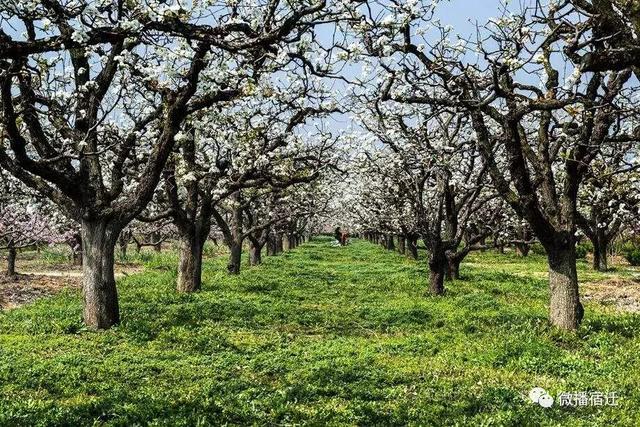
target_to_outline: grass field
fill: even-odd
[[[267,257],[262,267],[245,268],[239,277],[226,276],[223,256],[206,260],[203,292],[180,296],[173,291],[176,260],[170,253],[148,259],[145,271],[119,280],[122,324],[107,333],[83,330],[79,291],[70,291],[0,314],[0,425],[291,425],[585,425],[640,425],[640,315],[622,314],[594,303],[586,303],[586,318],[577,336],[563,334],[549,328],[546,321],[547,290],[544,258],[535,255],[523,260],[511,255],[473,254],[461,268],[463,279],[449,284],[446,297],[425,296],[427,274],[425,261],[415,262],[360,240],[345,248],[331,246],[328,240],[319,239],[277,257]],[[545,409],[526,400],[533,386],[542,386],[554,396],[561,392],[596,391],[618,393],[618,406]],[[584,262],[579,265],[581,280],[595,281],[626,273],[591,273]]]

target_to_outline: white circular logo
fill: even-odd
[[[549,408],[553,405],[554,401],[553,397],[546,393],[539,397],[538,403],[545,408]]]
[[[539,400],[542,395],[547,394],[545,390],[540,387],[536,387],[530,390],[529,396],[530,400],[534,403],[539,403]]]
[[[546,390],[540,387],[534,387],[529,393],[529,398],[533,403],[537,403],[544,408],[548,408],[552,406],[554,402],[554,400],[552,396],[546,392]]]

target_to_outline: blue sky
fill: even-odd
[[[473,39],[476,31],[476,25],[481,25],[486,23],[490,18],[502,16],[504,12],[505,4],[505,0],[440,0],[434,18],[439,20],[443,26],[450,25],[453,29],[452,36],[458,34],[464,38],[468,38]],[[326,123],[331,130],[348,129],[353,124],[347,115],[339,114],[334,114]],[[522,3],[530,5],[531,0],[506,0],[507,7],[511,10],[520,11]],[[357,65],[345,72],[349,77],[356,72]],[[337,84],[338,87],[342,85]]]
[[[501,0],[451,0],[449,1],[441,1],[438,7],[436,14],[443,24],[453,26],[457,32],[463,35],[468,35],[472,33],[476,22],[482,24],[492,17],[501,16],[503,7]],[[519,6],[519,2],[510,1],[516,8]]]

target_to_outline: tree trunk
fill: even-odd
[[[411,257],[415,260],[419,259],[418,258],[417,239],[411,237],[407,239],[408,246],[408,250]]]
[[[120,257],[122,261],[126,260],[127,254],[128,240],[124,235],[123,237],[122,232],[119,238],[118,243],[120,251]]]
[[[406,240],[404,236],[400,235],[398,237],[398,251],[399,253],[404,255],[406,252]]]
[[[273,237],[269,236],[267,239],[267,256],[272,256],[276,250],[275,247],[276,246],[274,240],[273,242]]]
[[[197,291],[201,289],[202,279],[202,273],[203,245],[197,235],[197,233],[186,233],[180,237],[180,257],[177,281],[177,292],[189,293]]]
[[[277,233],[279,234],[276,234],[275,242],[276,254],[278,254],[283,252],[283,236],[281,233]]]
[[[266,245],[267,247],[267,256],[271,256],[275,255],[276,250],[275,246],[275,240],[274,236],[270,235],[269,234]]]
[[[596,240],[592,240],[593,248],[593,268],[598,271],[608,271],[608,242],[603,236],[599,236]]]
[[[153,245],[154,251],[160,253],[162,250],[162,243],[159,238],[161,238],[159,233],[153,232],[150,237],[151,238],[151,242],[157,242],[157,243]]]
[[[440,295],[444,294],[444,281],[446,272],[447,260],[445,253],[440,249],[435,249],[429,259],[430,279],[430,285],[429,290],[432,295]]]
[[[516,252],[519,256],[523,257],[527,257],[530,251],[530,245],[527,243],[522,242],[519,242],[515,243]]]
[[[11,244],[10,244],[8,249],[7,264],[7,276],[12,277],[12,278],[16,276],[15,263],[16,263],[17,251],[15,247]]]
[[[249,261],[251,266],[256,266],[261,264],[262,260],[261,256],[262,246],[256,245],[252,244],[251,242],[249,249]]]
[[[233,242],[230,246],[230,252],[229,259],[227,267],[229,274],[240,274],[242,251],[242,242]]]
[[[453,257],[448,257],[448,271],[447,275],[448,279],[452,280],[456,280],[460,279],[460,273],[459,275],[461,259],[460,261],[456,256],[451,256]]]
[[[73,260],[73,265],[83,266],[83,259],[82,250],[79,251],[74,251],[72,256]]]
[[[575,246],[571,240],[570,245],[563,245],[560,247],[547,249],[549,268],[550,300],[550,320],[551,324],[565,330],[576,330],[582,320],[583,314],[583,308],[579,300],[578,280],[577,279]]]
[[[389,234],[385,236],[386,244],[386,249],[391,251],[395,250],[395,248],[394,239],[392,234]]]
[[[81,233],[74,233],[73,238],[74,239],[67,243],[69,244],[72,256],[72,261],[73,265],[82,266],[82,238]]]
[[[82,221],[83,272],[83,279],[84,321],[87,326],[97,329],[107,329],[119,322],[119,309],[117,292],[114,274],[114,258],[115,246],[119,231],[116,227],[105,221]]]

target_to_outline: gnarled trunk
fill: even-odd
[[[281,233],[277,233],[275,239],[275,246],[276,250],[275,253],[278,254],[283,252],[283,234]]]
[[[116,241],[120,230],[114,225],[104,220],[94,221],[82,220],[83,275],[83,296],[84,306],[83,315],[85,324],[91,328],[100,329],[106,329],[118,323],[120,319],[119,312],[118,298],[114,274],[114,255]]]
[[[242,242],[233,242],[230,246],[230,253],[227,268],[229,274],[239,274],[241,266],[242,248]]]
[[[555,248],[547,248],[549,268],[550,300],[550,321],[553,325],[566,330],[576,330],[580,323],[584,314],[582,305],[579,300],[578,280],[577,279],[575,248],[572,241],[569,245],[561,245]]]
[[[197,291],[201,289],[202,279],[202,273],[203,243],[195,231],[192,233],[183,233],[180,237],[180,257],[177,280],[177,290],[180,292],[188,293]]]

